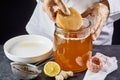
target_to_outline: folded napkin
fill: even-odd
[[[89,69],[87,71],[83,80],[104,80],[108,74],[109,74],[115,70],[117,70],[118,66],[117,64],[117,60],[116,57],[109,57],[104,55],[100,53],[96,53],[96,55],[94,55],[99,57],[97,58],[99,58],[103,61],[103,65],[101,69],[97,72],[94,72]],[[106,60],[106,61],[105,62],[105,60]]]

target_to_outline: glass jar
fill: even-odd
[[[75,72],[79,72],[83,71],[87,69],[86,64],[87,60],[91,57],[92,49],[92,39],[90,33],[90,27],[83,27],[79,30],[75,31],[70,31],[59,28],[61,27],[56,26],[54,34],[54,58],[56,62],[60,65],[62,70],[67,70]]]

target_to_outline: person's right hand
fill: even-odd
[[[51,20],[55,21],[56,17],[56,14],[59,9],[66,15],[69,15],[70,13],[69,9],[68,9],[62,1],[63,0],[44,0],[43,7],[43,9],[47,14]]]

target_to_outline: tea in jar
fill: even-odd
[[[86,68],[86,63],[89,58],[91,57],[92,45],[92,41],[90,33],[90,28],[88,27],[84,27],[79,30],[75,31],[77,30],[74,31],[73,29],[72,31],[61,29],[63,28],[56,27],[54,35],[54,58],[57,63],[61,66],[61,69],[65,70],[69,70],[75,72],[80,72],[86,70],[87,66]]]
[[[90,27],[89,27],[90,25],[85,22],[89,22],[88,23],[90,22],[86,19],[83,19],[81,15],[78,11],[71,7],[70,9],[69,7],[70,15],[66,15],[60,11],[57,12],[56,19],[57,25],[60,25],[58,26],[60,27],[56,26],[56,28],[54,34],[54,58],[56,62],[60,65],[63,70],[67,70],[75,72],[80,72],[86,70],[87,67],[86,66],[87,60],[91,57],[92,45],[92,41],[90,33]]]

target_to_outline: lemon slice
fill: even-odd
[[[45,75],[49,76],[50,77],[54,77],[59,74],[60,70],[61,70],[59,64],[53,61],[51,61],[47,62],[44,66],[44,71]]]
[[[71,12],[70,15],[66,15],[61,12],[60,10],[58,11],[56,16],[56,20],[59,26],[60,27],[67,30],[79,30],[81,28],[82,24],[82,17],[80,13],[73,8],[69,8],[70,12]]]

